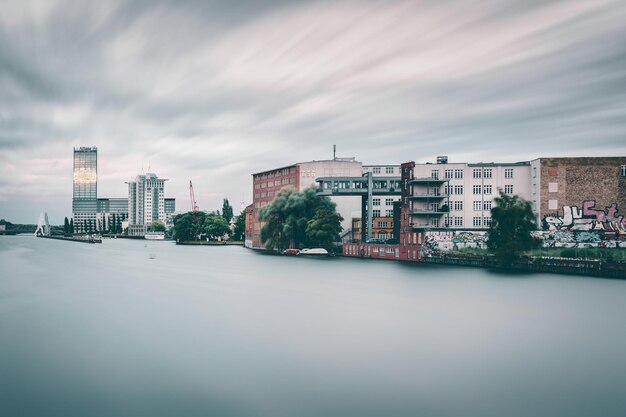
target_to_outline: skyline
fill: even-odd
[[[234,2],[114,1],[99,5],[58,0],[9,2],[0,16],[0,143],[0,217],[16,223],[35,223],[40,211],[47,211],[54,225],[71,216],[72,176],[72,147],[98,146],[98,197],[127,197],[124,183],[147,168],[168,179],[168,195],[176,198],[178,211],[189,206],[188,183],[191,178],[201,210],[219,210],[223,198],[228,198],[236,211],[251,201],[251,174],[301,161],[332,159],[332,144],[337,144],[337,156],[353,156],[365,164],[399,164],[408,160],[434,162],[437,155],[448,155],[451,162],[513,162],[551,156],[610,156],[626,154],[626,49],[620,42],[626,37],[626,1],[487,2],[371,1],[314,2]]]

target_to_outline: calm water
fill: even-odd
[[[309,259],[263,256],[238,247],[179,247],[167,242],[107,240],[100,246],[18,236],[0,238],[0,416],[501,416],[626,416],[626,281],[546,275],[504,276],[477,269],[407,266],[392,262],[343,259]]]

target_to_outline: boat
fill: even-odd
[[[145,235],[145,239],[150,240],[164,240],[165,236],[165,233],[163,232],[147,232]]]
[[[298,255],[319,256],[328,256],[329,254],[327,250],[322,248],[305,248],[301,250],[300,251]]]
[[[300,254],[300,250],[298,249],[285,249],[282,253],[283,255],[290,256],[295,256]]]

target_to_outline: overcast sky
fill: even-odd
[[[626,0],[404,1],[239,1],[131,0],[127,1],[3,0],[0,15],[0,218],[23,223],[36,223],[39,211],[46,211],[55,225],[71,214],[73,146],[98,146],[98,197],[126,197],[125,182],[149,167],[161,177],[169,178],[165,194],[177,198],[177,210],[189,210],[188,181],[192,180],[201,209],[219,209],[223,197],[229,198],[237,213],[242,202],[251,203],[251,173],[296,162],[332,158],[332,144],[337,144],[340,156],[353,156],[365,163],[394,164],[409,160],[433,161],[437,155],[448,155],[451,162],[516,161],[545,156],[626,156]]]

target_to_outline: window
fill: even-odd
[[[387,228],[388,226],[388,222],[386,221],[379,221],[378,223],[378,227],[381,228]]]
[[[388,198],[385,200],[385,204],[388,206],[393,204],[393,200],[394,199]]]
[[[484,194],[489,195],[493,194],[492,193],[492,185],[485,185],[483,189]]]
[[[481,177],[481,169],[473,169],[473,178],[478,179],[482,178]]]
[[[449,185],[445,185],[444,189],[444,193],[445,195],[449,195],[453,193],[452,192],[453,186]]]
[[[457,179],[462,179],[463,177],[463,170],[461,169],[455,169],[454,173],[454,177]]]
[[[381,172],[381,168],[379,167],[374,167],[373,169],[373,173],[376,174],[380,174]]]
[[[292,177],[289,179],[289,183],[291,184],[294,184],[295,183],[295,179],[296,178]]]
[[[437,218],[431,218],[430,221],[430,225],[434,227],[439,227],[439,219]]]
[[[440,178],[439,177],[439,171],[437,170],[432,170],[431,173],[431,178],[436,179]]]
[[[374,198],[373,201],[373,206],[380,206],[381,201],[380,198]]]
[[[511,168],[506,168],[504,171],[504,178],[507,179],[512,179],[513,177],[513,169]],[[536,168],[534,168],[534,172],[536,173]]]
[[[476,227],[480,227],[481,225],[481,217],[473,217],[473,226]]]
[[[393,217],[393,210],[387,210],[386,212],[386,216],[389,217]]]
[[[432,211],[438,211],[439,209],[438,203],[430,203],[429,205],[429,209]]]
[[[385,240],[387,239],[387,233],[385,232],[379,232],[378,235],[378,239]]]
[[[513,185],[505,185],[504,189],[504,193],[507,194],[512,195],[513,193]]]
[[[372,213],[373,213],[373,217],[381,217],[381,211],[377,209],[378,210],[373,210]]]
[[[457,211],[462,211],[463,209],[463,201],[454,201],[453,204],[454,210]]]
[[[483,177],[487,179],[493,178],[492,177],[492,169],[484,169],[483,173]]]
[[[621,168],[621,176],[622,176],[626,177],[626,165],[622,165]]]
[[[454,187],[454,191],[455,195],[462,195],[463,193],[463,186],[461,185],[455,185]]]
[[[481,194],[481,186],[479,185],[474,185],[473,188],[473,194],[476,195]]]
[[[444,177],[447,179],[449,179],[453,178],[453,170],[449,169],[447,169],[446,168]]]
[[[476,211],[481,211],[481,205],[482,207],[481,201],[473,201],[473,210]]]
[[[483,205],[483,210],[488,211],[490,211],[492,208],[492,201],[485,201]]]
[[[393,174],[394,172],[394,167],[386,167],[385,170],[386,174]]]
[[[394,248],[392,247],[388,247],[387,246],[386,251],[389,254],[393,254],[394,252]]]
[[[551,210],[557,210],[558,208],[558,200],[549,200],[548,203],[548,209]]]
[[[483,217],[483,226],[485,227],[489,227],[491,223],[491,218],[489,217]]]
[[[463,226],[463,217],[454,217],[454,226]]]
[[[535,167],[533,167],[533,178],[536,178],[537,174],[537,168]]]

